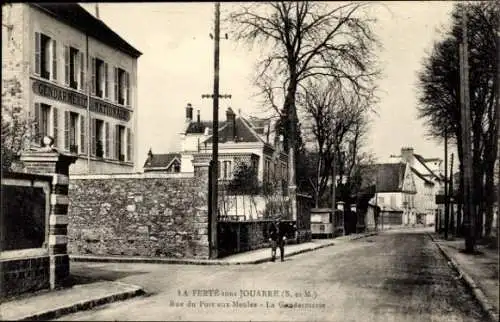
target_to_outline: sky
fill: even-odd
[[[138,138],[139,168],[143,165],[149,149],[156,153],[174,152],[180,150],[179,133],[184,129],[185,107],[190,102],[195,110],[199,109],[202,120],[212,120],[212,101],[201,96],[213,92],[213,41],[208,34],[213,33],[214,17],[214,3],[129,3],[99,3],[99,18],[143,54],[138,60]],[[444,157],[443,146],[426,138],[423,122],[417,118],[417,94],[416,89],[417,73],[425,56],[430,52],[435,41],[439,40],[439,29],[448,25],[453,2],[441,2],[411,1],[407,2],[382,2],[371,10],[377,21],[374,29],[383,47],[376,52],[384,75],[377,84],[381,90],[377,109],[378,115],[374,116],[366,148],[373,153],[380,162],[395,162],[390,156],[399,154],[401,147],[413,147],[415,152],[427,157]],[[260,51],[257,46],[253,50],[231,39],[231,25],[221,24],[221,35],[228,34],[228,39],[221,39],[220,62],[220,94],[231,94],[233,98],[220,100],[220,119],[225,119],[225,110],[230,106],[237,112],[240,108],[242,113],[260,115],[261,109],[252,80],[255,64]],[[222,17],[239,3],[223,3],[220,8]],[[95,14],[95,3],[81,3],[90,13]]]

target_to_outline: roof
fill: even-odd
[[[233,133],[231,128],[227,122],[219,130],[219,142],[222,143],[233,140],[237,142],[259,142],[261,139],[256,135],[252,131],[249,124],[244,121],[240,116],[235,119],[235,137],[233,137]],[[212,143],[212,136],[205,141],[207,143]]]
[[[102,21],[95,17],[77,3],[37,3],[30,3],[30,5],[63,22],[114,48],[118,49],[127,54],[135,58],[137,58],[143,54],[135,48],[117,34]]]
[[[193,122],[190,122],[186,130],[186,134],[203,134],[205,130],[205,128],[209,128],[211,134],[211,130],[213,125],[212,121],[201,121],[199,122],[195,121],[191,121]],[[225,121],[219,121],[219,128],[221,128],[225,125]]]
[[[365,165],[361,167],[362,175],[363,177],[362,188],[372,185],[376,185],[376,192],[402,192],[404,176],[406,167],[406,164],[402,163],[386,163],[382,164]]]
[[[412,172],[414,173],[425,182],[425,183],[434,185],[434,183],[426,178],[424,178],[426,177],[415,169],[416,168],[411,167]]]
[[[431,159],[426,159],[420,155],[418,154],[414,154],[414,156],[427,170],[433,177],[439,180],[443,180],[443,178],[435,173],[427,166],[426,161],[428,161]]]
[[[176,158],[180,161],[181,157],[180,153],[168,153],[166,154],[149,154],[149,156],[144,165],[144,168],[168,168],[171,164]]]
[[[258,134],[259,134],[253,126],[253,120],[252,123],[240,116],[235,118],[235,124],[236,142],[257,142],[262,141]],[[188,124],[186,131],[186,134],[200,134],[204,133],[206,127],[208,128],[211,135],[213,125],[212,121],[193,121]],[[222,143],[234,140],[232,130],[227,121],[219,121],[219,142]],[[212,137],[210,137],[203,143],[212,143]]]

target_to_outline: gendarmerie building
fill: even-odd
[[[17,3],[2,6],[2,74],[3,92],[12,92],[16,87],[15,103],[22,106],[26,117],[33,122],[29,135],[31,146],[38,145],[45,135],[53,137],[59,150],[78,154],[79,158],[70,168],[70,174],[94,174],[135,172],[136,160],[134,153],[137,140],[137,61],[141,53],[118,35],[104,23],[77,4]]]

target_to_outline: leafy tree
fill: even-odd
[[[1,138],[1,160],[2,172],[14,170],[15,166],[19,159],[19,155],[22,149],[27,147],[28,144],[31,124],[30,120],[25,115],[23,112],[22,106],[16,98],[17,95],[21,93],[21,84],[18,79],[14,77],[14,78],[3,80],[4,85],[2,92]]]
[[[429,136],[442,140],[445,131],[457,145],[461,177],[459,191],[463,191],[463,150],[460,117],[460,92],[459,45],[462,40],[462,11],[467,13],[469,70],[472,155],[473,169],[473,200],[479,211],[476,220],[477,234],[480,235],[482,227],[482,214],[486,213],[486,234],[490,234],[493,215],[494,187],[494,166],[498,153],[499,112],[498,107],[498,47],[499,5],[495,2],[487,2],[456,3],[452,14],[452,24],[450,29],[444,32],[443,39],[436,43],[431,54],[425,59],[423,67],[418,76],[419,99],[420,103],[418,107],[419,115],[426,123]]]

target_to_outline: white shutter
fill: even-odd
[[[77,84],[76,89],[80,88],[78,86],[79,81],[80,61],[78,52],[76,52],[74,59],[74,72],[72,77],[74,82]]]
[[[70,51],[68,46],[64,46],[64,64],[65,68],[64,69],[65,73],[64,84],[68,86],[70,85]]]
[[[118,68],[114,67],[114,101],[117,102],[118,102],[119,92],[118,87],[119,89],[119,81],[118,72]]]
[[[104,98],[109,98],[109,89],[108,68],[108,64],[106,63],[104,63],[104,87],[105,85],[104,92]]]
[[[41,73],[41,34],[37,32],[35,32],[35,57],[34,68],[35,74],[40,75]]]
[[[57,80],[57,43],[55,39],[52,39],[52,78],[53,80]]]
[[[91,94],[94,95],[96,94],[96,60],[93,56],[91,59],[91,64],[92,72],[91,70],[92,75],[91,80]]]
[[[69,151],[70,149],[70,113],[69,111],[65,111],[64,124],[64,134],[65,132],[64,141],[64,147],[66,151]]]
[[[35,119],[33,123],[33,136],[32,141],[37,143],[38,144],[40,143],[39,139],[40,135],[41,121],[41,108],[40,103],[35,103],[34,106],[34,115]]]
[[[59,146],[58,137],[58,110],[56,107],[52,107],[53,114],[53,118],[52,122],[53,126],[53,134],[54,144],[57,148]]]
[[[126,159],[127,161],[131,161],[132,159],[132,134],[130,128],[125,129],[127,130],[127,155]]]
[[[95,118],[91,118],[91,139],[91,155],[94,156],[96,155],[96,120]]]
[[[124,105],[130,106],[130,87],[129,78],[129,74],[127,71],[125,74],[125,100],[126,100]]]
[[[85,134],[86,132],[85,119],[83,115],[80,115],[80,151],[83,155],[85,153],[86,149]]]
[[[80,80],[79,89],[84,91],[86,90],[85,83],[85,64],[84,53],[82,52],[80,52]]]
[[[120,158],[121,151],[120,150],[120,136],[119,125],[115,125],[115,140],[114,144],[115,150],[115,156],[118,161]]]
[[[105,154],[106,158],[110,158],[110,136],[109,134],[110,130],[109,122],[105,122]]]

